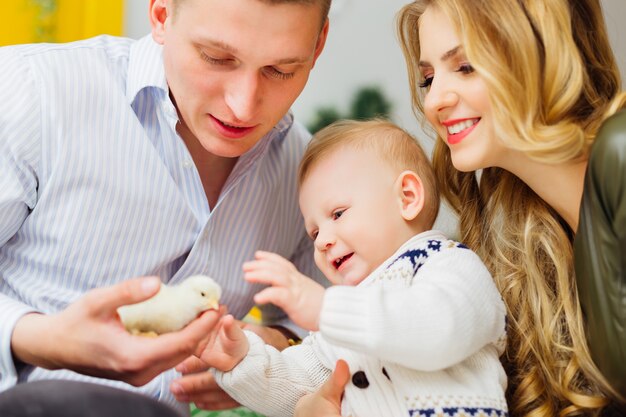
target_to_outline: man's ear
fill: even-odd
[[[326,42],[329,29],[329,19],[327,18],[323,27],[318,37],[317,43],[315,49],[313,63],[313,68],[324,47]]]
[[[151,27],[152,37],[157,43],[162,45],[164,41],[166,21],[171,11],[168,7],[167,2],[169,0],[150,0],[149,12],[149,16]]]
[[[425,197],[424,188],[421,179],[415,172],[407,170],[402,172],[398,177],[396,181],[396,186],[398,198],[399,206],[403,218],[407,221],[412,221],[418,216],[425,204]]]

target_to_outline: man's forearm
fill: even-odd
[[[48,349],[58,345],[61,342],[58,340],[50,341],[50,330],[54,327],[49,324],[49,317],[38,313],[31,313],[25,315],[16,323],[11,340],[11,349],[14,357],[17,361],[31,365],[51,369],[58,369],[60,366],[56,364],[49,352],[45,352],[44,349]]]

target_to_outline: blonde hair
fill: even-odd
[[[416,139],[407,132],[389,121],[381,119],[373,119],[368,121],[341,120],[326,127],[315,134],[308,146],[301,161],[298,174],[298,183],[300,187],[313,167],[317,162],[336,150],[345,147],[374,150],[383,160],[400,173],[405,170],[411,170],[419,176],[423,184],[426,196],[424,207],[420,215],[420,222],[426,228],[431,228],[438,214],[440,198],[436,185],[433,169],[426,155]]]
[[[415,113],[424,123],[422,94],[419,87],[419,19],[428,7],[437,7],[449,17],[456,28],[467,57],[488,87],[496,134],[508,147],[523,151],[536,160],[552,163],[584,159],[600,125],[608,116],[624,106],[625,96],[620,91],[619,71],[610,47],[599,0],[484,0],[477,2],[462,0],[417,0],[401,9],[398,22],[399,36],[406,60]],[[433,155],[433,164],[441,193],[459,215],[461,240],[480,255],[491,271],[506,303],[509,315],[509,343],[503,359],[509,376],[507,395],[511,416],[569,416],[584,413],[597,414],[608,402],[606,395],[620,396],[608,384],[592,361],[587,344],[573,269],[572,231],[557,213],[516,176],[500,168],[484,168],[478,182],[475,172],[465,173],[452,169],[450,150],[439,137]]]

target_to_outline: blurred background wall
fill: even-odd
[[[2,12],[4,20],[0,31],[0,45],[6,45],[18,43],[43,42],[63,42],[86,38],[104,33],[120,35],[124,32],[125,3],[132,2],[143,5],[147,9],[147,1],[141,0],[10,0],[4,0]]]
[[[396,12],[410,0],[333,0],[330,34],[325,50],[318,61],[307,86],[293,108],[296,117],[310,127],[320,109],[331,108],[341,114],[347,114],[356,95],[363,88],[376,88],[388,102],[391,116],[394,121],[417,136],[429,152],[432,147],[432,141],[419,127],[412,113],[405,66],[396,36],[395,25]],[[27,42],[52,41],[67,41],[105,33],[138,38],[149,33],[148,10],[149,0],[3,0],[5,21],[0,30],[0,45]],[[622,70],[622,76],[626,81],[626,0],[600,0],[603,5],[612,42]],[[445,209],[437,226],[448,232],[454,227],[454,220]]]

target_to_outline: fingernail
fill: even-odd
[[[160,286],[160,281],[159,279],[155,277],[150,277],[152,278],[147,278],[142,281],[141,286],[142,291],[147,294],[155,292],[153,291]]]

